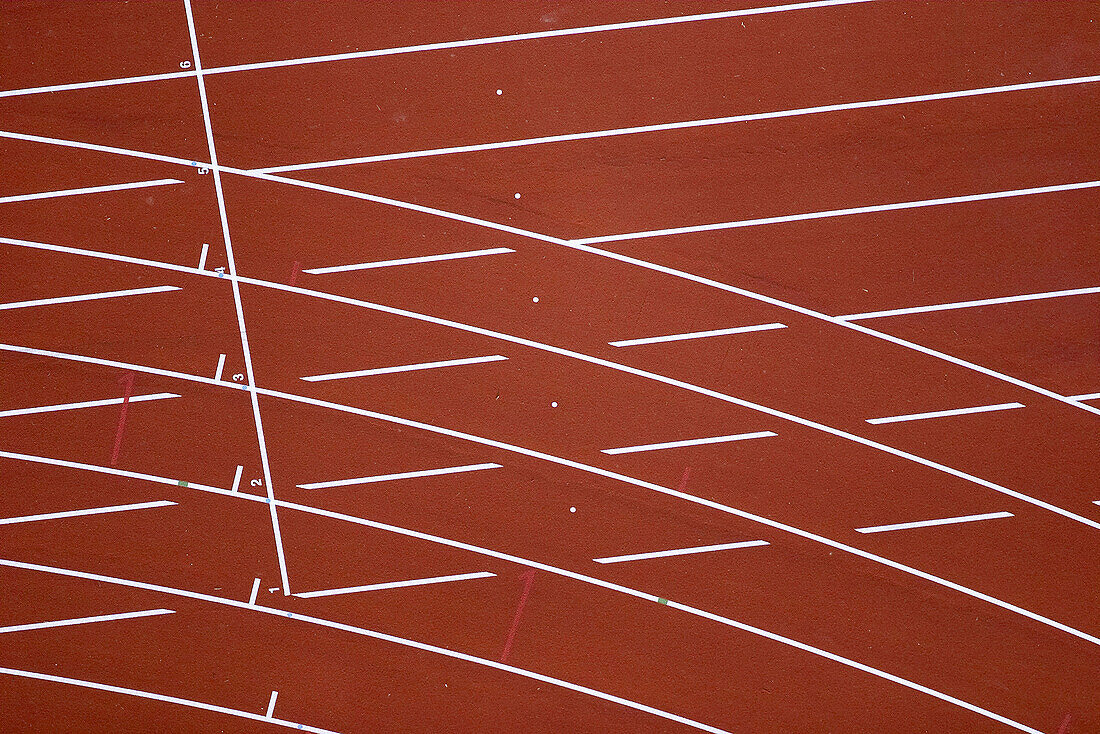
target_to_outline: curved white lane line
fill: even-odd
[[[0,674],[64,684],[174,704],[277,725],[301,731],[311,732],[315,734],[339,734],[333,731],[276,718],[270,718],[247,711],[233,709],[213,704],[113,685],[13,668],[0,667]]]
[[[425,643],[380,632],[320,618],[174,588],[102,575],[4,559],[0,559],[0,565],[97,581],[195,599],[273,615],[361,635],[504,671],[588,695],[715,734],[732,734],[719,728],[617,696],[522,668]],[[669,606],[809,653],[916,691],[998,722],[1028,734],[1044,734],[1036,729],[950,695],[811,645],[751,625],[642,592],[604,582],[599,585],[656,603],[665,603]],[[527,564],[538,568],[542,564]]]
[[[233,279],[243,283],[379,311],[383,313],[427,322],[560,355],[680,388],[687,391],[714,398],[833,435],[920,464],[1036,506],[1093,528],[1100,529],[1100,523],[1034,497],[938,462],[822,423],[730,395],[652,372],[536,341],[437,317],[348,297],[242,276]],[[0,242],[26,247],[64,252],[155,267],[162,266],[154,261],[42,243],[0,237]],[[218,275],[179,265],[168,265],[166,269],[214,278]],[[44,350],[45,355],[65,355]]]
[[[343,296],[241,276],[234,280],[247,284],[279,290],[364,308],[444,326],[556,354],[644,378],[717,399],[817,430],[876,449],[948,474],[1020,500],[1099,530],[1100,523],[1047,502],[909,452],[814,421],[713,390],[619,363],[528,339],[406,310]],[[156,267],[161,267],[156,261],[107,254],[99,252],[0,237],[0,243],[71,253]],[[215,273],[170,264],[167,269],[210,277],[217,277]],[[66,356],[44,351],[45,356]]]
[[[320,618],[182,589],[98,574],[0,558],[0,566],[40,572],[101,582],[213,603],[338,630],[392,643],[499,670],[587,695],[714,734],[732,734],[725,730],[637,702],[564,680],[514,666],[426,643],[377,631]],[[961,702],[964,706],[1004,723],[1016,724],[1010,720]],[[218,707],[208,707],[212,710],[230,714],[234,710]],[[165,697],[157,699],[180,703],[187,700]],[[1040,733],[1016,723],[1021,731]],[[254,715],[257,720],[271,721],[265,717]],[[114,691],[127,692],[129,688]],[[195,705],[194,701],[183,705]],[[201,709],[209,705],[199,705]]]
[[[607,470],[534,450],[433,425],[354,407],[257,387],[256,392],[260,394],[398,424],[516,453],[672,496],[771,527],[881,564],[994,605],[1067,633],[1100,646],[1099,638],[992,596],[895,561],[796,527],[707,499]],[[0,350],[13,351],[127,369],[246,391],[246,386],[230,382],[221,382],[199,376],[102,359],[0,344]]]
[[[552,243],[641,267],[688,280],[766,303],[860,332],[988,376],[1100,416],[1100,408],[1080,402],[1028,382],[928,347],[849,321],[761,294],[683,271],[571,241],[485,220],[401,201],[307,181],[224,166],[218,166],[220,171],[253,178],[355,198],[471,224],[528,238]],[[199,163],[183,159],[120,148],[0,130],[0,137],[83,149],[197,167]]]

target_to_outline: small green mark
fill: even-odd
[[[183,487],[188,487],[188,482],[183,480],[179,480],[178,482],[178,486]]]
[[[658,603],[660,604],[667,605],[668,603],[668,599],[664,598],[658,598]]]

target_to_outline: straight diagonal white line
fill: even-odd
[[[837,209],[698,225],[685,226],[592,237],[570,240],[570,245],[584,245],[731,229],[845,216],[938,206],[1095,188],[1100,187],[1100,179],[1080,182],[998,191],[993,192],[882,204]]]
[[[855,531],[863,534],[876,533],[904,529],[918,528],[971,522],[992,519],[1015,517],[1011,512],[996,512],[931,520],[859,528]]]
[[[1100,392],[1096,392],[1098,393],[1093,393],[1070,396],[1070,400],[1078,401],[1093,400],[1100,399]]]
[[[311,274],[321,274],[380,268],[395,266],[452,260],[516,252],[510,248],[501,247],[443,254],[346,265],[306,269],[301,272]]]
[[[7,633],[86,624],[91,623],[155,616],[175,613],[174,610],[162,609],[151,609],[142,611],[76,618],[46,622],[0,627],[0,633]]]
[[[39,306],[69,303],[103,299],[156,293],[181,290],[181,288],[173,286],[158,286],[145,288],[121,290],[71,296],[6,303],[0,304],[0,310],[16,309]]]
[[[216,369],[216,371],[213,379],[217,381],[222,379],[221,378],[226,358],[226,354],[220,354]]]
[[[278,690],[273,690],[270,697],[268,706],[266,712],[265,717],[269,719],[272,718],[278,694]]]
[[[183,181],[175,179],[160,179],[154,180],[142,181],[120,184],[52,191],[48,192],[0,197],[0,204],[59,197],[116,191],[184,183]]]
[[[161,74],[148,75],[83,82],[62,84],[0,91],[0,98],[16,96],[101,87],[189,77],[195,74],[191,71],[181,71]]]
[[[199,263],[197,268],[200,270],[204,270],[209,250],[209,243],[203,243],[201,250]]]
[[[14,524],[39,521],[118,512],[134,510],[164,507],[176,505],[177,503],[169,501],[154,501],[141,503],[120,505],[33,515],[8,518],[0,518],[0,525]]]
[[[255,604],[260,586],[261,580],[260,578],[255,578],[251,591],[249,601],[250,606]]]
[[[771,323],[758,325],[686,333],[663,336],[633,339],[609,342],[610,346],[622,347],[693,339],[753,332],[787,328],[785,324],[779,323]]]
[[[131,403],[182,397],[180,395],[171,393],[144,394],[127,398],[116,398],[65,404],[60,404],[29,408],[16,409],[0,411],[0,418],[6,417],[87,408],[122,404],[126,400]]]
[[[747,541],[670,550],[616,556],[592,559],[597,563],[606,564],[638,560],[712,552],[724,550],[763,546],[770,545],[767,541],[759,540]]]
[[[1023,404],[1016,401],[1011,403],[997,404],[964,408],[894,416],[865,420],[871,424],[883,424],[935,418],[988,412],[1020,408],[1027,407]]]
[[[391,589],[458,581],[494,577],[495,574],[487,572],[469,573],[416,579],[401,581],[324,590],[294,594],[295,597],[304,598],[312,598],[370,591]]]
[[[845,315],[834,318],[844,321],[852,321],[894,316],[993,305],[1046,299],[1070,296],[1100,293],[1100,287],[1086,287],[1081,288],[1002,297],[896,309]]]
[[[756,432],[706,438],[633,446],[601,450],[604,454],[622,454],[681,447],[737,441],[757,438],[777,436],[776,432],[768,431]]]
[[[870,0],[813,0],[813,1],[689,15],[542,31],[535,32],[415,45],[264,62],[258,62],[211,68],[205,74],[215,74],[365,58],[434,50],[439,50],[585,34],[749,16],[868,2]]]
[[[1100,82],[1100,76],[1084,76],[917,95],[814,106],[810,107],[691,120],[517,139],[490,143],[463,145],[357,157],[252,169],[256,172],[277,173],[471,152],[475,152],[565,142],[749,122],[935,101],[1062,86]]]
[[[299,378],[304,381],[313,382],[377,375],[432,369],[453,366],[458,366],[508,360],[500,354],[478,357],[447,360],[353,371],[310,376]]]
[[[183,0],[185,9],[203,117],[222,231],[243,353],[248,389],[251,401],[265,482],[270,516],[284,595],[290,595],[290,586],[274,495],[273,484],[259,406],[254,373],[244,318],[241,298],[221,179],[221,172],[218,162],[192,8],[190,0]]]
[[[461,473],[488,469],[499,468],[503,465],[492,463],[483,463],[479,464],[466,465],[437,469],[388,474],[341,480],[296,485],[303,489],[318,489],[381,482],[395,480]]]

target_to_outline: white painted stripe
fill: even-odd
[[[448,49],[603,32],[750,16],[859,3],[870,0],[817,0],[808,2],[653,19],[516,34],[361,51],[265,62],[251,63],[211,68],[205,74],[215,74],[374,57],[425,51]]]
[[[113,398],[110,399],[44,406],[0,411],[0,418],[6,417],[78,409],[122,404],[125,398]],[[128,402],[132,403],[181,397],[180,395],[171,393],[144,394],[127,398]]]
[[[864,533],[876,533],[904,529],[919,528],[943,525],[964,523],[992,519],[1015,517],[1011,512],[995,512],[940,519],[858,528],[855,532]]]
[[[72,296],[7,303],[0,304],[0,310],[16,309],[30,307],[103,299],[181,290],[181,288],[173,286],[160,286],[146,288],[122,290]]]
[[[269,702],[265,716],[266,719],[271,719],[273,714],[278,694],[278,690],[273,690],[270,697]]]
[[[161,74],[137,76],[95,81],[53,85],[0,91],[0,98],[61,91],[65,91],[110,86],[182,78],[193,76],[195,72],[189,71],[181,71]]]
[[[346,265],[308,269],[301,271],[310,274],[321,274],[379,268],[404,265],[460,259],[516,252],[509,248],[500,247],[494,248],[407,258]]]
[[[458,581],[494,577],[495,574],[487,572],[470,573],[442,576],[401,581],[332,589],[301,593],[296,593],[292,596],[302,598],[312,598],[370,591],[391,589]]]
[[[220,354],[214,377],[214,380],[220,380],[223,372],[224,366],[226,359],[226,354]]]
[[[115,191],[184,183],[183,181],[174,179],[160,179],[121,184],[60,190],[40,193],[0,197],[0,204],[77,195]]]
[[[204,79],[191,0],[184,0],[184,4],[201,107],[212,171],[224,246],[231,283],[248,388],[264,477],[269,513],[284,595],[290,595],[290,587],[284,550],[274,497],[274,487],[256,389],[256,384],[240,292],[222,184]]]
[[[364,370],[325,374],[299,378],[304,381],[313,382],[368,376],[423,370],[445,367],[484,363],[507,360],[508,358],[501,355],[491,355],[479,357],[447,360]]]
[[[1023,404],[1016,402],[997,404],[958,409],[937,411],[880,418],[865,420],[871,424],[882,424],[942,417],[980,413],[1027,407]]]
[[[453,146],[396,153],[364,156],[308,163],[252,169],[256,172],[275,173],[461,153],[503,149],[536,145],[667,131],[810,115],[944,100],[1010,92],[1100,82],[1099,75],[1031,82],[847,103],[832,104],[768,112],[743,114],[714,118],[692,120],[518,139],[492,143]]]
[[[4,633],[33,630],[78,625],[107,621],[111,621],[169,614],[173,614],[175,610],[163,609],[154,609],[141,611],[77,618],[46,622],[0,627],[0,633]]]
[[[1093,393],[1071,396],[1070,399],[1075,401],[1090,400],[1100,399],[1100,392],[1096,392],[1098,393]]]
[[[999,191],[994,192],[847,208],[708,224],[668,228],[577,239],[569,242],[583,245],[721,230],[801,221],[947,205],[1094,188],[1100,187],[1100,179],[1082,182]]]
[[[198,266],[198,270],[204,270],[209,250],[209,244],[204,242],[201,249],[200,260]]]
[[[363,484],[405,479],[461,473],[496,468],[502,468],[502,465],[491,463],[482,463],[480,464],[466,465],[437,469],[416,471],[372,476],[342,480],[302,484],[296,486],[305,489],[318,489]]]
[[[179,705],[267,723],[273,723],[287,728],[319,734],[339,734],[336,732],[316,727],[278,719],[269,719],[254,713],[237,710],[197,701],[89,681],[23,670],[0,667],[0,674],[64,684]]]
[[[243,465],[237,465],[234,476],[233,482],[231,488],[230,492],[237,492],[239,487],[240,482],[243,471]]]
[[[758,540],[702,546],[672,550],[632,554],[592,559],[597,563],[606,564],[673,556],[686,555],[741,548],[764,546],[770,545],[767,541]]]
[[[256,601],[261,582],[261,578],[255,578],[254,583],[251,590],[249,601],[249,605],[254,605]]]
[[[894,316],[983,306],[1080,295],[1100,293],[1100,287],[1081,288],[1004,297],[983,299],[959,302],[853,314],[834,317],[840,320],[851,321]]]
[[[601,450],[606,454],[621,454],[682,447],[689,446],[719,443],[766,437],[776,436],[776,432],[768,431],[757,432],[677,441],[625,447]]]
[[[609,342],[610,346],[622,347],[684,340],[770,330],[787,328],[785,324],[779,323],[769,323],[760,325],[694,332],[664,336],[642,338]]]
[[[134,510],[156,508],[176,505],[177,503],[169,501],[155,501],[151,502],[102,507],[80,510],[67,511],[8,518],[0,518],[0,525],[13,524],[100,514]]]

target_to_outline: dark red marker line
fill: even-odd
[[[120,412],[120,416],[114,444],[110,462],[112,466],[116,465],[122,442],[127,415],[128,403],[130,398],[135,377],[134,372],[130,371],[124,374],[118,381],[119,385],[123,385],[123,400]]]
[[[517,632],[521,616],[528,598],[532,586],[535,573],[535,569],[529,569],[523,573],[521,577],[524,581],[524,587],[514,618],[507,636],[500,660],[502,662],[506,662],[511,650],[514,639]]]
[[[678,491],[682,492],[686,491],[687,484],[690,474],[691,468],[686,466],[678,486]]]
[[[1060,726],[1056,734],[1067,734],[1069,725],[1072,719],[1072,715],[1067,713]]]
[[[297,277],[300,270],[300,261],[294,261],[289,281],[289,285],[295,286]]]

